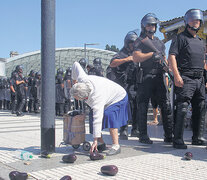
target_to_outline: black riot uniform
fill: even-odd
[[[5,78],[3,78],[2,87],[3,101],[3,109],[6,110],[7,110],[7,79]]]
[[[17,94],[16,89],[17,91],[15,79],[17,72],[15,71],[13,71],[11,75],[10,82],[11,101],[11,112],[12,114],[16,114],[17,99]]]
[[[177,67],[180,76],[184,82],[183,87],[179,87],[175,86],[176,101],[175,102],[176,106],[174,132],[174,139],[173,144],[174,148],[182,149],[186,149],[187,147],[183,140],[184,122],[187,112],[188,105],[191,103],[192,105],[192,131],[193,129],[192,144],[195,145],[202,145],[206,144],[206,140],[203,138],[203,134],[205,121],[205,88],[203,72],[204,68],[205,49],[205,45],[203,40],[199,37],[196,34],[199,28],[194,27],[190,27],[188,23],[192,20],[200,20],[201,25],[203,21],[203,13],[198,9],[191,9],[186,12],[184,19],[186,26],[185,31],[177,35],[172,41],[169,52],[170,58],[175,57],[177,63]],[[194,30],[195,34],[195,37],[192,34]]]
[[[69,66],[66,70],[64,77],[64,92],[65,100],[64,109],[64,113],[66,113],[71,110],[71,101],[70,90],[72,86],[72,76],[71,78],[72,68],[70,67]]]
[[[25,97],[25,104],[23,108],[23,112],[28,112],[28,108],[29,98],[28,83],[28,78],[26,77],[24,77],[24,81],[25,81],[24,85]]]
[[[32,89],[34,100],[34,111],[35,113],[39,113],[40,106],[41,96],[41,74],[38,72],[35,73],[35,78],[34,83],[32,88],[33,90]]]
[[[34,86],[35,74],[34,70],[31,70],[29,75],[28,82],[28,93],[29,99],[28,106],[28,110],[30,113],[34,111],[34,91],[33,93],[34,88],[33,88]]]
[[[17,104],[16,115],[18,116],[22,115],[22,110],[24,106],[25,102],[25,96],[24,85],[25,81],[24,83],[24,78],[22,72],[23,74],[22,66],[18,65],[17,67],[16,65],[16,72],[18,73],[15,73],[15,79],[17,91]]]
[[[0,77],[0,111],[2,109],[3,103],[3,81]]]
[[[103,78],[103,70],[101,60],[101,58],[95,58],[93,61],[93,67],[90,67],[89,72],[88,70],[88,75],[93,75],[102,76]]]
[[[159,61],[162,57],[157,55],[156,53],[150,53],[153,55],[144,61],[140,61],[140,71],[142,72],[141,79],[138,77],[139,80],[137,92],[137,99],[138,109],[137,113],[139,132],[140,133],[139,140],[141,143],[150,144],[154,143],[150,139],[147,133],[147,116],[149,100],[151,97],[156,98],[156,103],[157,101],[160,108],[162,116],[164,132],[164,142],[172,142],[172,119],[171,106],[169,98],[168,89],[165,82],[165,73]],[[135,48],[133,58],[134,60],[137,59],[136,54],[137,50],[138,51],[145,54],[152,52],[153,52],[151,48],[144,44],[143,44],[142,40],[147,37],[148,37],[152,44],[156,47],[160,54],[165,55],[165,47],[163,42],[153,35],[156,32],[157,24],[159,21],[156,16],[156,15],[152,13],[148,13],[142,18],[141,23],[142,30],[140,36],[134,44]],[[155,31],[151,30],[147,32],[146,28],[146,27],[155,26]]]
[[[127,61],[115,67],[108,67],[107,70],[107,78],[108,78],[122,86],[127,92],[128,94],[131,110],[130,108],[129,119],[130,120],[132,119],[132,130],[131,135],[135,137],[139,137],[138,126],[136,116],[136,107],[137,109],[136,102],[136,96],[134,92],[134,88],[135,82],[133,78],[133,75],[135,71],[135,65],[133,61]],[[138,37],[135,31],[130,31],[126,36],[124,42],[124,47],[112,58],[111,63],[116,59],[123,59],[132,56],[133,49],[129,47],[130,42],[132,45]],[[120,139],[128,139],[128,125],[127,125],[120,128]],[[132,113],[132,118],[131,116],[131,111]]]
[[[10,110],[10,103],[11,99],[10,84],[10,78],[6,78],[5,81],[5,86],[4,84],[5,89],[4,100],[4,109],[9,110]]]
[[[63,70],[64,69],[60,68],[57,70],[56,81],[56,115],[63,116],[64,112],[64,104],[65,100],[64,91],[64,85],[63,74]]]

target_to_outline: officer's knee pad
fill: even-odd
[[[25,104],[26,102],[26,100],[24,99],[22,99],[22,104]]]
[[[161,107],[166,113],[167,111],[167,114],[171,114],[172,113],[171,109],[171,105],[169,101],[167,101],[167,102],[162,104]]]
[[[178,102],[177,105],[177,109],[180,109],[182,112],[187,113],[188,107],[189,106],[188,102]]]
[[[204,100],[202,101],[197,105],[201,108],[206,108],[205,104],[205,100]]]

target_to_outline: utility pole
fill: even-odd
[[[50,153],[55,152],[55,0],[41,0],[41,73],[42,77],[41,88],[42,92],[41,99],[41,153],[45,152]]]

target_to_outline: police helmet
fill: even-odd
[[[35,78],[37,78],[41,76],[40,72],[36,72],[35,74]]]
[[[16,72],[17,71],[12,71],[11,76],[11,78],[13,78]]]
[[[184,20],[186,26],[190,26],[188,25],[189,21],[196,20],[200,20],[200,26],[201,26],[204,20],[203,17],[203,12],[199,9],[191,9],[189,10],[185,13]],[[196,29],[196,28],[191,27],[192,30],[198,31],[200,27]]]
[[[130,33],[129,31],[125,37],[124,42],[124,46],[127,50],[129,48],[129,44],[132,43],[134,43],[138,37],[137,33],[134,31],[130,31]]]
[[[22,73],[23,69],[23,66],[21,65],[17,65],[15,69],[17,71],[15,72],[19,72]]]
[[[57,74],[63,74],[64,70],[63,72],[63,68],[59,68],[57,71]]]
[[[35,71],[33,70],[31,70],[29,74],[29,76],[34,77],[35,75]]]
[[[155,29],[156,27],[155,32],[151,32],[151,33],[155,33],[157,28],[157,24],[159,23],[159,20],[154,13],[149,13],[147,14],[142,18],[141,23],[142,32],[145,32],[146,31],[145,28],[147,25],[148,24],[155,24]]]
[[[81,58],[79,61],[79,62],[83,69],[84,67],[85,69],[86,65],[87,62],[85,58]]]
[[[96,66],[101,66],[102,62],[101,63],[101,58],[95,58],[93,61],[93,65]]]
[[[7,82],[7,78],[5,76],[3,79],[3,83],[6,83]]]
[[[73,68],[69,67],[66,69],[66,71],[65,75],[71,75],[72,69]]]

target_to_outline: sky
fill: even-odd
[[[106,44],[112,45],[116,45],[119,49],[123,47],[124,36],[130,31],[136,29],[140,29],[140,23],[143,16],[150,12],[155,13],[159,19],[163,21],[183,16],[188,9],[194,8],[198,8],[202,10],[207,10],[207,0],[173,0],[169,1],[165,0],[118,0],[56,0],[56,48],[77,47],[83,47],[85,43],[98,43],[98,45],[88,46],[86,47],[94,48],[105,49]],[[8,58],[10,51],[16,51],[20,54],[36,51],[41,49],[41,0],[1,0],[0,7],[0,22],[1,26],[0,31],[0,40],[1,44],[0,53],[0,58]],[[163,34],[162,35],[158,30],[156,34],[160,39],[164,39]],[[169,47],[170,43],[166,43],[167,51]]]

